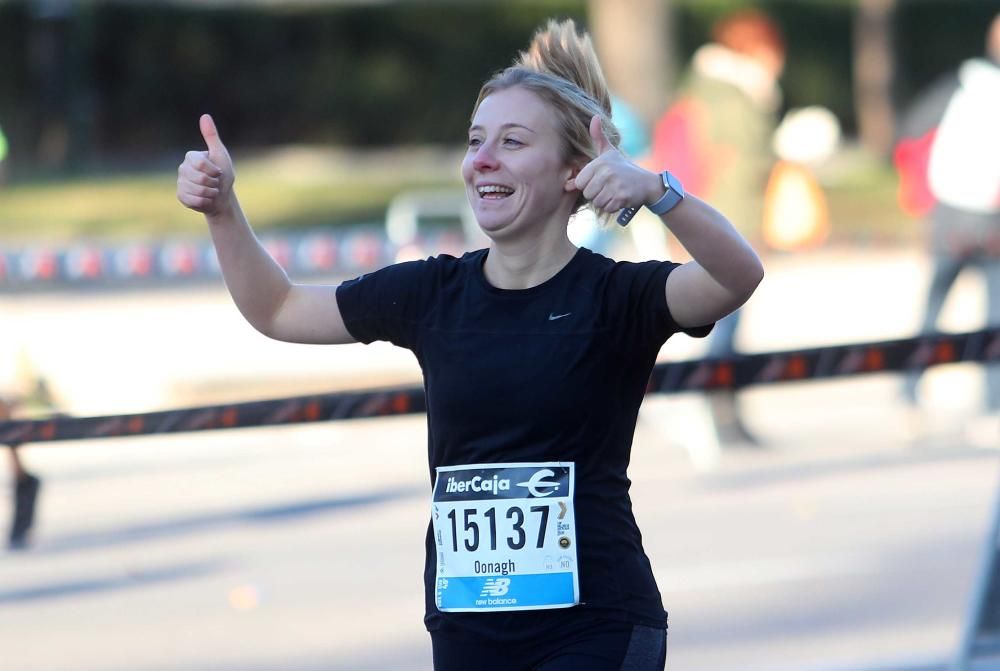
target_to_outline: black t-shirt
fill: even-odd
[[[667,262],[619,263],[581,247],[565,267],[542,285],[522,290],[502,290],[488,284],[482,269],[488,250],[398,264],[341,284],[336,294],[347,329],[361,343],[383,340],[413,350],[422,368],[427,399],[429,465],[432,485],[436,467],[469,464],[560,461],[576,463],[575,509],[581,605],[570,609],[485,613],[447,613],[437,610],[434,599],[436,557],[432,534],[428,532],[425,574],[427,628],[472,631],[497,638],[529,636],[581,614],[663,627],[667,618],[632,511],[626,472],[637,415],[658,352],[668,336],[680,330],[668,310],[664,289],[667,276],[678,264]],[[698,337],[707,335],[711,326],[684,331]]]

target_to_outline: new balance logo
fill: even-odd
[[[548,318],[551,321],[560,319],[571,315],[573,313],[566,313],[557,315],[551,312]]]
[[[509,578],[496,578],[494,579],[487,579],[480,594],[480,598],[489,597],[499,597],[507,594],[511,581]]]

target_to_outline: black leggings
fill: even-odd
[[[544,638],[521,642],[498,642],[464,634],[436,631],[431,633],[433,652],[434,671],[664,671],[666,655],[666,630],[624,623],[608,622],[556,640]]]

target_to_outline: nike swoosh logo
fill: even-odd
[[[550,321],[560,319],[571,315],[573,313],[568,313],[557,315],[550,313],[549,317],[548,318]]]

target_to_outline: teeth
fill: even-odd
[[[477,188],[478,192],[481,194],[496,193],[509,194],[513,193],[513,189],[504,186],[494,185],[485,185]]]

